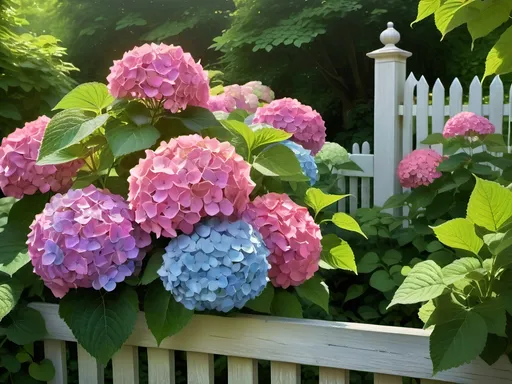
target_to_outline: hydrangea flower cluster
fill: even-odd
[[[171,241],[166,248],[166,252],[163,256],[163,265],[158,271],[166,290],[170,291],[176,300],[191,310],[215,310],[227,312],[234,308],[242,308],[248,300],[255,298],[262,292],[268,281],[268,271],[270,267],[267,260],[269,252],[264,243],[260,234],[252,226],[241,220],[233,222],[216,218],[211,218],[197,225],[192,235],[181,235]]]
[[[314,185],[318,180],[318,170],[317,166],[315,162],[315,158],[311,155],[311,151],[305,149],[300,145],[290,140],[286,140],[278,144],[281,144],[292,150],[298,160],[304,174],[308,177],[310,181],[310,185]]]
[[[259,102],[258,97],[253,93],[253,89],[247,86],[241,86],[237,84],[235,84],[224,87],[224,93],[210,97],[208,104],[209,111],[216,111],[231,112],[237,109],[242,109],[247,111],[250,113],[254,113],[258,107]]]
[[[325,143],[326,133],[325,124],[320,114],[308,106],[301,104],[298,100],[289,98],[284,98],[273,101],[269,104],[257,109],[252,123],[265,123],[293,134],[292,140],[303,146],[305,148],[311,150],[312,154],[316,155]]]
[[[83,165],[83,160],[77,160],[61,164],[40,166],[36,163],[44,133],[50,119],[45,116],[41,116],[37,120],[26,123],[24,127],[17,129],[2,140],[0,147],[0,187],[5,195],[20,199],[25,195],[33,195],[38,191],[45,193],[51,190],[55,192],[62,192],[70,188],[72,184],[72,178]]]
[[[319,164],[323,164],[331,168],[335,168],[350,160],[349,155],[345,148],[338,144],[333,142],[326,142],[322,148],[315,157],[315,161]]]
[[[206,107],[209,99],[209,81],[208,76],[199,62],[196,63],[190,53],[186,52],[179,46],[167,45],[162,43],[158,45],[153,43],[142,45],[124,53],[123,58],[114,62],[107,80],[110,93],[117,98],[134,98],[164,100],[163,107],[174,113],[185,108],[189,105],[193,106]]]
[[[244,211],[249,201],[249,196],[256,184],[250,179],[250,165],[239,155],[235,152],[235,148],[228,142],[220,142],[216,139],[203,138],[197,134],[179,137],[163,143],[154,151],[146,150],[146,158],[140,159],[139,164],[130,171],[128,200],[135,213],[135,221],[140,224],[142,229],[147,232],[154,232],[157,236],[176,237],[178,229],[189,235],[193,232],[195,224],[207,216],[226,216],[237,215]]]
[[[309,213],[306,207],[299,206],[285,194],[270,193],[259,197],[249,204],[242,218],[254,226],[261,234],[270,252],[269,260],[271,267],[269,276],[274,286],[285,288],[299,285],[311,278],[318,269],[321,249],[321,233],[319,227]]]
[[[269,103],[275,99],[275,94],[270,87],[263,85],[261,81],[251,81],[247,83],[244,86],[251,88],[253,93],[258,97],[258,99],[263,101],[267,103]]]
[[[448,120],[443,131],[443,137],[448,138],[459,136],[471,136],[491,134],[495,133],[495,126],[486,118],[471,112],[461,112]]]
[[[397,172],[401,185],[406,188],[415,188],[421,186],[428,186],[436,179],[442,176],[442,173],[437,170],[438,165],[443,161],[443,157],[433,149],[417,149],[408,154],[399,164]]]
[[[65,194],[56,194],[45,207],[42,213],[37,215],[30,227],[31,231],[28,236],[28,251],[31,258],[35,273],[39,275],[55,297],[61,298],[72,288],[93,288],[97,290],[104,289],[111,292],[120,283],[140,269],[145,252],[144,248],[151,244],[150,236],[133,224],[134,215],[122,197],[98,189],[91,185],[82,190],[70,190]]]

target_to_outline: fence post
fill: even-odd
[[[403,102],[403,95],[406,76],[406,59],[413,54],[395,46],[400,40],[400,34],[395,30],[392,22],[388,22],[386,30],[381,33],[380,40],[385,46],[366,55],[375,60],[374,112],[374,205],[381,206],[392,195],[400,192],[400,188],[396,173],[396,168],[402,157],[402,134],[401,119],[399,115],[399,107]]]

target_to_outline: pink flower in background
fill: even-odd
[[[275,95],[271,88],[267,86],[263,85],[261,81],[249,81],[251,82],[247,82],[244,86],[252,89],[252,93],[253,93],[257,96],[259,100],[269,103],[275,99]]]
[[[145,253],[144,248],[150,246],[151,238],[147,233],[143,232],[133,223],[134,215],[123,198],[106,191],[102,191],[91,185],[82,190],[70,190],[65,194],[56,194],[45,207],[42,213],[37,215],[30,227],[31,231],[28,236],[28,251],[31,258],[35,273],[41,277],[47,287],[51,289],[54,296],[61,298],[72,288],[92,288],[99,290],[103,288],[108,291],[112,291],[116,285],[140,270]]]
[[[319,152],[325,142],[326,134],[325,124],[320,114],[308,106],[302,104],[295,99],[288,98],[284,98],[273,101],[269,104],[257,109],[253,121],[254,124],[261,123],[268,124],[276,128],[282,129],[293,134],[291,140],[296,142],[305,148],[311,150],[313,155]]]
[[[33,195],[38,191],[45,193],[51,190],[55,192],[63,192],[72,186],[72,178],[83,165],[82,159],[56,165],[36,165],[36,163],[44,133],[50,119],[45,116],[41,116],[37,120],[26,123],[23,128],[19,128],[3,139],[0,148],[0,187],[5,195],[20,199],[25,195]]]
[[[261,234],[270,252],[268,259],[271,265],[269,276],[274,286],[285,288],[299,285],[311,278],[318,269],[321,249],[321,234],[319,226],[314,221],[307,208],[297,205],[285,194],[271,193],[258,197],[249,205],[243,215],[243,219],[254,226]]]
[[[204,138],[198,135],[189,135],[163,142],[155,151],[146,150],[146,158],[140,160],[138,165],[130,171],[128,200],[135,213],[135,220],[145,232],[153,232],[158,236],[177,237],[177,229],[191,235],[196,224],[205,216],[222,216],[226,217],[239,215],[245,210],[249,200],[249,196],[256,184],[250,179],[250,165],[239,155],[235,152],[235,148],[228,142],[220,142],[216,139]]]
[[[438,165],[443,161],[443,157],[433,149],[417,149],[412,152],[403,159],[399,164],[397,172],[401,185],[406,188],[415,188],[423,185],[426,186],[430,185],[434,180],[442,176],[442,173],[437,170]]]
[[[486,118],[471,112],[461,112],[449,119],[446,124],[443,131],[443,137],[448,138],[459,136],[470,136],[490,134],[495,133],[495,126]]]
[[[207,107],[209,96],[209,82],[207,74],[199,62],[196,63],[190,53],[184,52],[180,46],[167,45],[162,43],[158,45],[153,43],[137,47],[124,53],[122,60],[114,61],[114,65],[110,68],[111,72],[107,78],[109,91],[115,98],[134,98],[164,100],[164,107],[174,113],[181,109],[185,109],[188,105],[192,106]]]
[[[207,107],[213,112],[217,111],[230,112],[234,111],[236,109],[243,109],[252,114],[257,110],[259,101],[257,96],[253,93],[253,89],[250,87],[235,84],[224,87],[224,93],[219,95],[211,96]]]

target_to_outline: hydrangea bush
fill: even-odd
[[[329,312],[329,289],[318,273],[319,267],[356,272],[354,254],[347,242],[334,235],[322,236],[322,230],[330,224],[365,235],[351,216],[326,210],[346,196],[328,194],[312,186],[320,179],[315,155],[325,144],[325,125],[319,113],[295,100],[287,99],[274,100],[274,93],[259,81],[209,91],[208,75],[199,62],[179,46],[146,44],[126,52],[110,69],[107,84],[88,83],[78,86],[61,100],[52,119],[43,116],[4,138],[0,147],[0,188],[7,197],[0,200],[0,263],[2,283],[0,317],[8,330],[17,321],[34,323],[34,340],[41,338],[41,315],[19,300],[25,286],[31,286],[22,295],[39,297],[59,303],[59,313],[80,343],[92,355],[105,365],[132,333],[139,309],[144,311],[148,325],[158,343],[186,326],[194,311],[247,311],[302,318],[302,303]],[[345,150],[338,159],[338,147],[319,159],[334,166],[349,160]],[[252,113],[256,127],[243,122]]]

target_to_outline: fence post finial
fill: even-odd
[[[394,27],[394,23],[392,22],[388,22],[387,25],[387,29],[382,32],[380,36],[380,40],[385,46],[388,45],[397,45],[400,40],[400,34]]]

